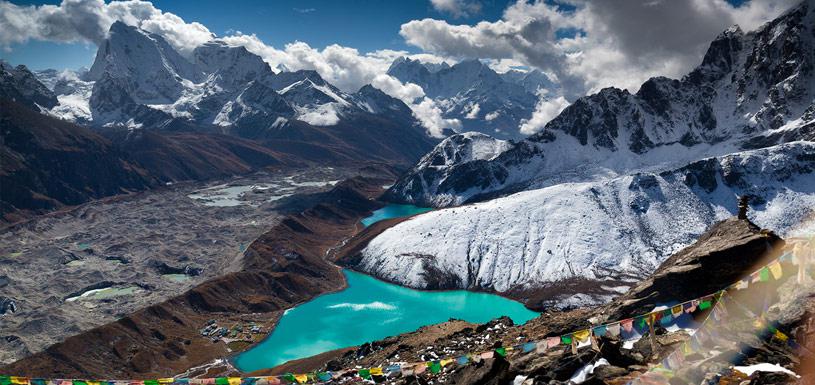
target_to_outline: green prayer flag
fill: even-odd
[[[218,385],[229,385],[229,382],[227,377],[217,377],[215,380],[215,384]],[[158,385],[156,384],[148,384],[146,380],[145,382],[145,385]]]
[[[502,357],[506,357],[506,348],[502,347],[498,347],[500,348],[495,349],[495,353]]]
[[[561,342],[566,345],[571,345],[572,343],[572,336],[570,335],[565,335],[561,336]]]
[[[291,373],[287,373],[282,376],[283,379],[287,381],[292,383],[296,383],[297,381],[295,376]]]
[[[371,377],[370,370],[371,369],[361,369],[358,371],[358,375],[362,378],[364,379],[368,379]]]
[[[73,380],[72,383],[74,385],[87,385],[87,383],[86,381],[78,380]]]
[[[144,385],[159,385],[159,382],[156,380],[144,380]],[[228,385],[228,381],[225,383]],[[225,378],[224,378],[225,380],[227,379]],[[216,380],[217,382],[217,379]]]
[[[11,384],[11,380],[9,376],[0,376],[0,385],[9,385]]]
[[[433,361],[429,366],[431,373],[439,373],[441,370],[441,365],[439,361]]]
[[[760,270],[760,281],[763,282],[769,281],[770,277],[770,273],[769,268],[765,266],[765,267]]]
[[[707,300],[700,302],[699,307],[700,310],[705,310],[711,307],[711,301]]]

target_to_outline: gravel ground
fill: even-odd
[[[244,249],[255,239],[276,224],[285,212],[300,207],[310,194],[330,189],[335,182],[350,176],[351,170],[323,168],[284,173],[260,173],[250,176],[205,183],[183,183],[148,192],[88,203],[70,211],[40,217],[23,224],[0,230],[0,299],[11,299],[17,306],[17,312],[0,315],[0,364],[8,363],[40,350],[67,337],[117,319],[137,309],[166,299],[213,277],[240,269]]]

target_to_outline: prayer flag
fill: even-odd
[[[405,366],[407,367],[402,367],[401,372],[403,376],[412,376],[414,373],[414,367],[409,367]]]
[[[583,330],[576,332],[574,332],[573,335],[577,342],[582,343],[586,342],[591,334],[590,328],[585,330]]]
[[[749,287],[749,283],[746,279],[742,279],[738,281],[734,286],[736,290],[743,290],[748,288]]]
[[[0,385],[10,385],[11,383],[11,378],[8,376],[0,376]]]
[[[370,369],[370,374],[373,375],[383,375],[383,369],[380,367],[375,367]]]
[[[781,264],[777,261],[776,261],[769,265],[769,269],[774,279],[778,280],[782,278],[783,274],[782,268]]]
[[[401,366],[399,365],[390,365],[384,370],[389,373],[396,373],[401,371]]]
[[[73,380],[72,383],[74,385],[87,385],[87,383],[85,381],[81,380]]]
[[[668,314],[664,314],[660,321],[661,325],[665,326],[670,325],[673,320],[672,313],[671,315],[670,311],[666,311],[667,313]]]
[[[546,341],[547,341],[547,345],[550,349],[558,346],[561,342],[559,337],[548,337]]]
[[[452,359],[443,359],[440,361],[440,365],[443,367],[444,367],[454,362],[454,360]]]
[[[630,333],[633,329],[633,319],[625,319],[627,320],[620,321],[620,323],[622,327],[623,330]]]
[[[769,281],[770,277],[770,272],[769,268],[765,266],[765,267],[761,269],[759,273],[761,282],[765,282]]]
[[[761,281],[760,272],[755,272],[750,275],[751,281],[751,283],[756,283]]]
[[[662,360],[661,365],[665,368],[670,370],[671,368],[669,361],[667,356],[666,358]]]
[[[502,347],[498,347],[500,348],[495,349],[495,353],[500,356],[502,357],[506,357],[507,352],[506,348]]]
[[[484,359],[492,359],[494,356],[494,352],[490,351],[491,352],[485,352],[481,353],[481,358]]]
[[[535,349],[537,354],[544,354],[548,349],[548,343],[544,340],[545,341],[540,341],[536,343],[536,349]]]
[[[269,376],[271,377],[266,377],[267,382],[268,380],[269,385],[279,385],[281,384],[281,380],[278,377],[274,376]]]
[[[45,379],[35,378],[33,379],[30,380],[30,381],[32,385],[47,385],[47,381]]]
[[[291,383],[297,383],[297,380],[294,374],[290,373],[287,373],[282,376],[283,379]]]
[[[711,302],[708,300],[702,300],[704,301],[700,302],[699,307],[700,310],[705,310],[711,307]]]
[[[257,380],[258,382],[259,378],[253,377],[249,377],[247,378],[243,378],[241,381],[241,385],[257,385]]]
[[[230,385],[229,380],[228,378],[224,377],[217,377],[215,380],[215,385]],[[157,383],[156,381],[156,384],[148,383],[148,381],[145,381],[145,385],[156,385]]]
[[[327,372],[318,372],[317,375],[318,380],[321,381],[328,381],[332,379],[332,377],[331,373]]]
[[[536,348],[536,344],[533,342],[528,342],[522,345],[522,350],[525,354],[526,353],[530,352]]]
[[[294,376],[297,383],[304,383],[308,382],[308,376],[305,374],[295,374]]]
[[[607,331],[607,326],[605,325],[599,325],[601,326],[594,327],[592,333],[596,336],[601,337],[605,336],[605,335]]]
[[[465,355],[466,356],[461,356],[457,358],[457,363],[460,365],[466,365],[469,361],[468,357]]]
[[[430,371],[430,372],[435,374],[440,372],[442,367],[439,361],[432,361],[434,362],[429,362],[428,364]]]
[[[671,312],[673,317],[676,318],[682,315],[683,313],[683,308],[681,304],[680,305],[676,305],[671,308]]]
[[[613,323],[613,324],[606,325],[608,334],[613,337],[616,337],[620,335],[620,323]]]
[[[369,369],[362,369],[358,370],[358,376],[364,379],[368,379],[371,377],[371,373]]]
[[[12,376],[11,378],[10,376],[11,383],[17,385],[28,385],[29,383],[29,378],[27,377],[18,377]]]
[[[241,385],[241,378],[237,377],[228,377],[228,384],[231,385]],[[159,379],[159,383],[161,382]],[[145,385],[147,385],[146,383]]]
[[[171,384],[175,382],[176,381],[172,378],[161,378],[157,381],[161,384]],[[239,380],[238,384],[240,384],[240,378],[237,379]]]
[[[785,342],[788,340],[788,336],[781,332],[777,330],[774,333],[774,337],[780,341],[781,342]]]
[[[563,335],[562,337],[561,335],[561,340],[562,344],[567,345],[571,345],[573,341],[571,335]]]

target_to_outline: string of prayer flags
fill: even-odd
[[[480,353],[469,353],[455,357],[449,357],[429,362],[396,364],[384,367],[376,367],[330,372],[316,372],[305,374],[287,374],[276,376],[242,378],[234,377],[223,377],[204,379],[177,379],[167,378],[137,381],[103,381],[30,379],[25,377],[0,376],[0,385],[278,385],[301,384],[318,381],[324,382],[350,374],[366,380],[376,377],[399,373],[404,376],[417,375],[427,372],[440,373],[445,366],[453,364],[464,365],[473,362],[507,356],[511,352],[516,350],[525,353],[535,352],[541,355],[564,344],[576,355],[577,349],[588,346],[598,350],[597,339],[604,336],[619,337],[627,341],[643,337],[646,332],[653,337],[653,327],[658,323],[666,327],[685,315],[712,308],[704,322],[711,317],[720,322],[727,316],[727,310],[723,304],[725,290],[716,293],[634,317],[539,340],[503,347]],[[699,328],[690,339],[682,344],[680,349],[667,356],[655,370],[662,371],[666,368],[675,368],[682,364],[685,356],[700,351],[705,342],[717,338],[715,330],[706,330]],[[746,289],[754,282],[765,282],[771,279],[780,280],[784,274],[781,262],[792,259],[787,253],[732,285],[728,289]],[[793,341],[786,335],[759,318],[755,323],[757,327],[768,329],[774,339],[792,345]]]

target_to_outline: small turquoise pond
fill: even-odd
[[[373,212],[371,216],[365,218],[361,221],[364,226],[368,226],[379,221],[392,218],[409,216],[426,212],[433,210],[432,208],[427,208],[410,205],[394,204],[389,204],[386,206]]]
[[[360,273],[344,270],[349,287],[341,292],[321,296],[286,312],[270,336],[253,348],[237,356],[235,363],[240,370],[247,372],[276,366],[290,360],[307,357],[331,350],[356,345],[415,330],[422,326],[443,322],[452,317],[480,324],[503,315],[509,316],[515,323],[523,323],[539,315],[519,303],[496,295],[463,291],[419,291],[384,282]]]

